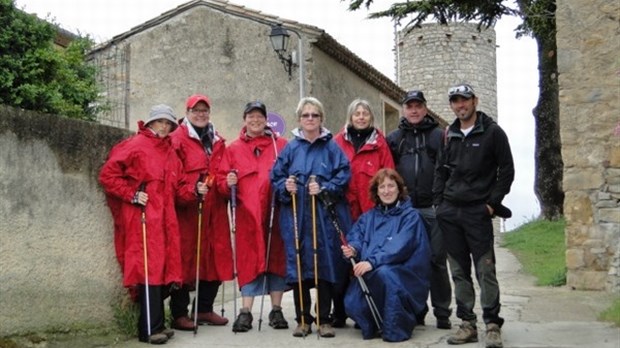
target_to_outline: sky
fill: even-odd
[[[534,122],[532,111],[536,104],[538,93],[537,51],[535,41],[530,38],[515,39],[514,30],[521,21],[516,18],[504,18],[496,25],[497,45],[498,109],[499,123],[508,135],[514,158],[516,173],[511,192],[503,201],[513,212],[513,217],[505,222],[504,230],[510,230],[535,218],[539,213],[538,202],[533,192],[534,172]],[[395,78],[394,57],[392,51],[394,44],[394,24],[388,19],[367,19],[369,12],[364,8],[354,12],[347,11],[348,0],[229,0],[229,2],[269,14],[315,26],[324,30],[335,39],[391,79]],[[52,19],[66,30],[83,35],[88,35],[98,43],[103,42],[190,0],[15,0],[17,7],[43,18]],[[375,0],[369,11],[379,11],[387,8],[396,0]]]

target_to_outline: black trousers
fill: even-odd
[[[167,286],[159,285],[148,286],[148,304],[146,300],[146,286],[142,284],[138,286],[139,290],[140,313],[139,317],[138,326],[139,340],[143,342],[147,342],[149,337],[148,324],[150,318],[150,334],[152,335],[161,331],[165,328],[164,323],[164,300],[168,294]],[[150,313],[147,314],[147,305]]]
[[[215,299],[217,295],[219,287],[222,283],[219,281],[199,281],[198,302],[198,313],[205,313],[212,312]],[[188,307],[190,303],[190,290],[189,286],[185,285],[176,291],[171,292],[170,306],[171,314],[174,320],[180,317],[188,316]],[[195,301],[192,306],[195,306]]]
[[[499,285],[496,276],[494,248],[494,235],[491,217],[485,204],[479,204],[464,206],[457,206],[445,201],[437,208],[437,220],[444,234],[452,278],[455,284],[455,295],[457,306],[457,317],[465,321],[475,322],[477,317],[473,310],[476,299],[474,286],[471,274],[472,262],[475,269],[475,273],[480,289],[480,302],[483,312],[483,320],[485,324],[494,323],[502,327],[504,319],[499,316],[501,306]]]
[[[431,303],[433,308],[433,313],[436,318],[449,318],[452,312],[450,307],[452,298],[452,288],[448,271],[447,260],[447,255],[443,233],[438,224],[434,208],[428,207],[418,209],[422,216],[431,249],[431,267],[430,290]],[[418,319],[423,320],[429,309],[427,305]]]
[[[334,284],[324,280],[319,279],[318,284],[319,303],[318,304],[318,315],[320,324],[331,324],[330,313],[334,289]],[[314,287],[314,280],[303,280],[302,285],[303,315],[305,324],[309,324],[315,321],[315,318],[312,316],[311,311],[312,303],[310,293],[310,289]],[[293,292],[296,316],[295,320],[299,323],[301,323],[302,314],[300,300],[299,288],[298,283],[289,284],[293,287]]]

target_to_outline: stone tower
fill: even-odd
[[[406,35],[406,29],[398,32],[396,52],[397,82],[404,90],[419,89],[424,91],[429,107],[450,123],[455,117],[449,107],[447,95],[448,88],[455,83],[468,82],[473,86],[479,99],[478,110],[483,111],[497,121],[497,81],[496,58],[496,36],[493,28],[478,31],[476,23],[451,23],[447,25],[441,25],[437,23],[430,23],[414,29]]]

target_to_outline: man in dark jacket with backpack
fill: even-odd
[[[408,92],[402,102],[404,114],[400,121],[398,129],[390,133],[387,138],[398,173],[403,177],[413,205],[420,212],[423,217],[432,253],[430,288],[431,301],[437,321],[436,326],[441,329],[451,329],[451,323],[449,319],[451,312],[450,308],[452,292],[446,262],[446,251],[442,234],[436,221],[433,200],[432,189],[436,159],[443,143],[444,133],[433,118],[429,116],[423,91],[413,90]],[[424,312],[417,321],[424,324],[424,316],[429,311],[427,307]]]
[[[514,165],[507,136],[491,117],[476,109],[478,101],[473,89],[469,84],[459,84],[449,89],[450,106],[457,118],[449,127],[446,142],[437,165],[433,190],[439,226],[444,233],[452,277],[455,284],[455,295],[457,306],[457,315],[462,321],[459,330],[447,340],[448,344],[460,344],[479,341],[476,326],[477,319],[473,309],[475,302],[475,292],[471,275],[472,259],[480,289],[480,299],[486,331],[485,342],[487,348],[502,348],[501,329],[504,319],[499,316],[500,308],[500,293],[495,269],[493,216],[510,217],[510,210],[502,205],[502,200],[509,191],[514,178]]]

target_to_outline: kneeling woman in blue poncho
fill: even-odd
[[[383,321],[378,327],[359,281],[352,280],[345,296],[346,314],[360,326],[364,339],[370,339],[381,335],[384,341],[395,342],[409,340],[416,324],[416,315],[422,312],[428,296],[430,267],[430,250],[421,216],[412,206],[402,179],[396,171],[386,168],[378,171],[370,182],[370,194],[376,206],[361,216],[347,235],[349,244],[341,247],[345,257],[353,257],[356,263],[353,269],[355,277],[363,277]]]

